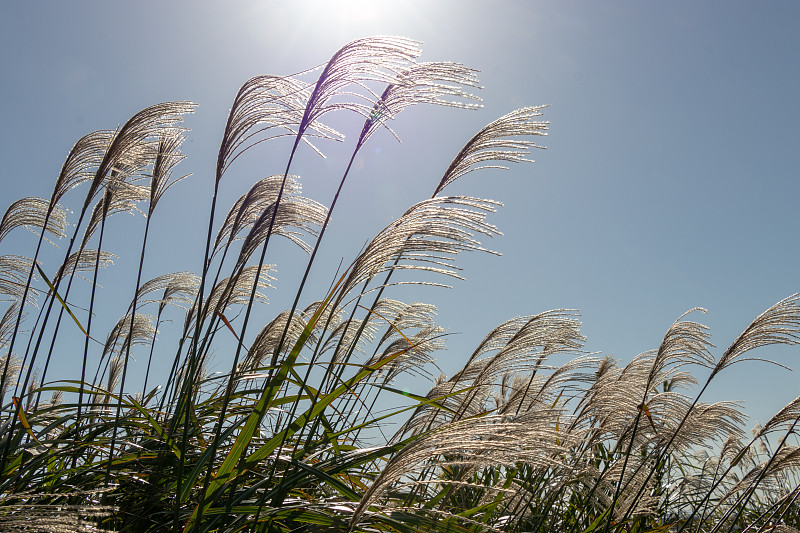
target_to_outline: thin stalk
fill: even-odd
[[[788,437],[792,432],[799,421],[796,419],[790,428],[781,440],[775,451],[771,454],[767,464],[763,466],[756,479],[747,489],[744,495],[725,513],[716,526],[712,529],[711,533],[715,533],[720,527],[724,521],[733,511],[738,506],[739,510],[732,522],[732,525],[736,523],[752,497],[757,487],[766,475],[770,467],[776,459],[778,453],[784,446]]]
[[[142,389],[143,394],[147,395],[147,385],[151,367],[152,358],[154,353],[154,349],[158,328],[161,322],[161,318],[163,310],[165,305],[162,303],[159,307],[156,318],[155,325],[155,329],[152,340],[150,344],[149,352],[144,381]]]
[[[0,380],[0,409],[4,404],[4,396],[10,363],[12,358],[13,350],[17,335],[20,330],[24,307],[32,284],[32,279],[44,237],[44,232],[55,204],[51,203],[45,217],[42,230],[39,237],[34,255],[23,292],[9,346],[5,363],[3,369],[2,377]]]
[[[142,273],[150,224],[152,217],[152,209],[150,215],[146,219],[138,269],[136,286],[133,300],[125,352],[123,360],[123,367],[118,400],[109,452],[109,459],[106,471],[106,483],[110,480],[113,459],[119,421],[121,410],[131,345],[133,344],[133,336],[134,326],[138,302],[138,295],[141,284]]]
[[[55,300],[55,296],[48,293],[45,302],[49,299],[44,319],[41,325],[35,346],[31,356],[27,373],[21,390],[26,390],[38,350],[41,343],[50,313]],[[64,260],[61,265],[66,265],[78,234],[79,229],[91,201],[93,192],[91,190],[87,195],[72,237],[66,251]],[[18,410],[14,409],[12,416],[12,421],[9,427],[9,437],[3,449],[2,458],[0,458],[0,472],[5,471],[10,450],[10,445],[13,439],[11,438],[18,419]],[[53,285],[56,293],[64,276],[60,276]],[[30,340],[24,357],[23,362],[27,361],[30,350]],[[63,297],[66,302],[67,296],[66,293]],[[31,332],[31,341],[35,333]],[[56,330],[53,335],[55,340]],[[18,389],[15,386],[15,394]],[[35,268],[35,261],[32,267]],[[77,267],[77,263],[73,267]],[[70,275],[70,283],[72,278]],[[74,274],[74,269],[71,275]],[[14,334],[16,334],[16,328]]]
[[[301,132],[296,137],[284,172],[283,181],[275,202],[274,209],[258,263],[253,285],[246,310],[242,328],[239,335],[239,339],[244,339],[255,299],[257,289],[269,242],[273,232],[274,225],[278,212],[291,165],[301,138]],[[211,443],[212,449],[208,462],[208,467],[203,486],[202,495],[206,492],[210,483],[217,446],[222,425],[229,401],[229,394],[226,393],[220,413],[219,422]],[[199,530],[203,512],[203,505],[200,505],[198,514],[195,524],[195,530]],[[235,352],[233,368],[237,365],[243,344],[239,343]],[[183,440],[184,450],[186,445],[188,422],[184,425]],[[234,479],[234,487],[236,482]]]
[[[624,476],[631,453],[642,414],[643,409],[641,407],[637,412],[636,418],[635,418],[631,435],[630,434],[628,445],[624,455],[623,465],[619,476],[619,480],[610,506],[610,510],[604,531],[607,532],[610,528],[613,517],[615,507],[623,488]],[[651,383],[651,378],[649,375],[644,391],[642,401],[642,405],[646,404],[647,397]],[[655,468],[655,466],[641,486],[645,487]],[[627,512],[621,521],[623,523],[628,514]],[[633,501],[637,501],[638,495]],[[633,504],[629,507],[633,508]]]
[[[358,143],[351,157],[334,196],[322,227],[307,265],[299,287],[297,291],[291,308],[289,314],[290,319],[287,321],[276,349],[273,355],[271,366],[276,365],[278,356],[286,339],[291,322],[291,318],[296,310],[303,290],[318,250],[331,216],[358,151],[362,144]],[[303,379],[303,386],[307,383],[313,366],[315,362],[314,356],[308,365],[306,373]],[[293,419],[300,401],[300,394],[297,399],[293,404],[288,418]],[[281,443],[277,449],[282,449],[288,435],[285,434]],[[312,397],[312,409],[316,399]]]
[[[697,404],[700,398],[705,391],[716,374],[712,374],[706,382],[687,411],[686,415],[682,418],[680,422],[670,438],[659,453],[654,462],[654,467],[650,471],[645,479],[642,483],[633,500],[637,501],[645,489],[647,483],[655,472],[657,466],[666,454],[669,448],[677,436],[687,420],[690,414]],[[632,504],[619,522],[624,522],[633,510]],[[606,531],[610,524],[611,514],[607,523]],[[637,414],[637,420],[640,418],[641,410]],[[637,472],[645,463],[643,462],[637,469]],[[617,495],[622,489],[618,488]]]
[[[206,244],[203,262],[203,268],[195,304],[197,314],[193,340],[193,344],[196,348],[199,339],[203,309],[203,300],[206,278],[211,259],[210,254],[214,220],[220,180],[222,176],[223,164],[223,149],[221,145],[217,160],[214,188],[210,210]],[[175,411],[170,424],[169,435],[173,435],[177,425],[180,421],[184,403],[179,396],[176,400]],[[173,531],[180,530],[179,524],[181,501],[176,497],[173,519]],[[192,377],[189,372],[185,372],[181,389],[186,392],[184,400],[188,403],[191,387],[188,383]],[[182,489],[184,460],[182,459],[178,465],[176,494],[180,494]],[[186,440],[188,428],[188,420],[189,406],[186,405],[186,419],[183,432],[181,450],[186,451]],[[230,129],[233,117],[233,107],[227,118],[225,132]],[[179,360],[184,341],[182,337],[176,354],[175,363]],[[190,344],[190,353],[186,355],[191,360],[196,357],[196,352],[192,353]],[[178,365],[173,365],[174,369]],[[162,400],[166,395],[166,390]]]
[[[100,252],[102,249],[106,216],[109,204],[109,198],[107,194],[103,206],[103,216],[100,228],[98,247],[98,251],[95,262],[89,309],[87,321],[86,333],[87,333],[84,344],[84,349],[82,361],[81,378],[79,389],[79,397],[75,422],[76,438],[80,438],[80,427],[83,399],[83,392],[85,385],[85,377],[88,355],[89,341],[90,339],[94,305],[99,269]],[[77,453],[73,458],[73,467],[75,467],[77,460]],[[49,362],[53,347],[51,344],[51,349],[48,355],[47,361]]]

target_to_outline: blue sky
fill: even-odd
[[[200,267],[214,163],[227,111],[239,85],[258,74],[290,74],[324,62],[347,41],[373,34],[403,35],[423,41],[423,60],[456,60],[481,71],[483,109],[474,112],[431,108],[409,109],[392,124],[403,144],[382,133],[370,141],[346,187],[307,298],[321,297],[341,258],[348,263],[367,239],[416,201],[427,198],[452,157],[478,128],[519,106],[549,104],[545,117],[553,123],[535,164],[464,178],[451,192],[500,200],[506,205],[492,220],[506,235],[486,244],[504,256],[474,255],[459,258],[467,282],[456,282],[453,290],[426,289],[395,297],[421,299],[439,306],[441,324],[453,331],[441,368],[451,373],[489,329],[510,317],[557,308],[580,309],[588,349],[628,359],[658,345],[666,329],[682,312],[699,305],[711,313],[694,318],[710,326],[718,356],[748,323],[771,304],[800,290],[797,201],[800,196],[795,146],[800,142],[797,53],[800,48],[800,5],[793,2],[487,2],[461,1],[327,2],[89,2],[5,3],[0,23],[1,68],[0,99],[3,209],[19,196],[48,196],[64,158],[75,140],[92,130],[114,128],[143,107],[166,100],[193,100],[200,106],[185,122],[191,128],[180,170],[194,175],[169,193],[154,220],[160,229],[150,274]],[[753,418],[762,421],[798,394],[796,373],[753,362],[735,366],[721,376],[708,399],[744,400]],[[283,170],[286,146],[277,144],[253,151],[225,179],[221,202],[225,209],[257,179]],[[350,147],[321,146],[330,158],[321,161],[306,151],[297,167],[306,195],[327,205]],[[289,247],[277,258],[279,276],[269,313],[279,312],[293,294],[293,271],[303,258]],[[19,231],[0,245],[0,253],[33,254],[31,234]],[[754,354],[794,367],[798,349],[772,349]],[[115,230],[118,242],[141,232],[140,222],[124,216]],[[103,290],[127,302],[131,290],[108,277]],[[118,256],[116,270],[135,269],[133,252],[111,248]],[[333,120],[351,140],[361,125],[335,116]],[[57,363],[66,374],[74,367],[66,355]]]

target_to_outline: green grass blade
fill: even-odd
[[[51,282],[47,277],[41,268],[38,264],[34,263],[40,275],[46,283],[51,291],[65,310],[72,318],[83,334],[87,337],[94,341],[100,343],[97,340],[92,338],[82,326],[79,321],[66,303],[57,292],[55,288]]]

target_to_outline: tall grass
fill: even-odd
[[[444,348],[444,330],[436,324],[433,306],[387,298],[385,288],[401,294],[405,283],[440,284],[460,274],[454,259],[462,252],[488,251],[478,239],[500,233],[486,218],[501,205],[493,200],[447,195],[447,186],[470,172],[528,161],[536,137],[547,134],[541,107],[524,107],[493,121],[469,139],[438,181],[431,182],[431,193],[382,230],[337,274],[326,294],[304,293],[310,275],[331,278],[332,272],[313,272],[318,250],[355,157],[374,133],[408,106],[430,104],[470,109],[478,105],[476,72],[457,63],[419,63],[419,43],[402,38],[374,37],[347,44],[319,69],[288,77],[258,76],[244,83],[233,101],[217,158],[203,259],[196,274],[179,271],[144,280],[159,201],[180,179],[182,116],[193,111],[191,102],[171,102],[147,107],[118,129],[93,132],[76,142],[59,173],[50,199],[26,198],[11,204],[0,223],[0,240],[19,227],[38,230],[34,256],[0,255],[0,294],[6,306],[0,322],[2,433],[0,444],[0,529],[7,531],[562,531],[789,531],[798,526],[799,397],[746,439],[738,404],[701,402],[709,383],[760,346],[800,342],[800,296],[794,294],[763,312],[719,357],[713,356],[707,328],[684,314],[668,329],[658,348],[625,363],[585,353],[577,313],[566,309],[513,318],[490,330],[454,376],[433,378],[433,353]],[[358,114],[365,120],[328,207],[301,195],[299,178],[291,173],[298,146],[345,138],[323,122],[331,112]],[[97,330],[99,275],[112,259],[104,241],[113,214],[146,213],[141,242],[123,243],[138,259],[129,305],[108,334]],[[230,166],[253,147],[278,136],[293,140],[281,173],[258,180],[222,217],[218,199]],[[309,254],[290,308],[259,324],[266,286],[273,282],[273,237],[284,237]],[[48,238],[67,241],[60,264],[42,261]],[[394,384],[405,375],[432,379],[430,388],[408,393]],[[73,358],[74,376],[51,376],[55,353]],[[129,368],[134,352],[146,365],[143,381],[134,383]],[[177,345],[157,343],[156,331],[175,326]],[[172,362],[166,376],[151,375],[154,357]],[[211,355],[226,365],[225,373],[207,374]],[[396,422],[396,432],[383,436],[387,422]]]

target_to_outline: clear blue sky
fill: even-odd
[[[326,61],[340,46],[355,38],[380,34],[404,35],[424,41],[423,60],[453,60],[481,70],[483,109],[476,112],[429,108],[408,110],[393,125],[404,144],[382,134],[373,138],[345,189],[308,298],[320,296],[342,257],[348,263],[367,239],[413,203],[428,196],[452,157],[470,136],[488,122],[520,106],[549,104],[550,134],[534,165],[517,166],[510,172],[469,176],[451,192],[502,200],[506,206],[492,219],[506,235],[487,244],[504,256],[474,255],[460,258],[467,280],[450,289],[415,291],[414,297],[439,305],[441,323],[455,333],[441,367],[451,373],[489,329],[510,317],[557,308],[580,309],[589,349],[625,359],[657,346],[671,321],[693,306],[707,307],[711,314],[694,318],[711,326],[717,356],[753,318],[776,301],[800,290],[797,203],[800,196],[798,169],[800,6],[797,2],[486,2],[460,1],[326,2],[5,2],[0,22],[1,207],[22,196],[48,196],[64,158],[75,140],[92,130],[114,128],[143,107],[165,100],[193,100],[201,106],[185,123],[191,130],[180,169],[195,175],[171,191],[156,214],[159,264],[148,265],[150,275],[182,269],[199,270],[216,153],[228,109],[238,87],[255,74],[290,74]],[[761,421],[799,393],[797,375],[756,362],[729,369],[707,399],[746,400],[749,414]],[[285,146],[255,150],[227,176],[221,204],[226,207],[258,178],[283,171]],[[338,148],[322,146],[332,156],[322,162],[306,152],[298,168],[306,195],[326,204],[345,163]],[[277,313],[293,293],[298,253],[286,247],[286,257],[276,257],[279,277],[270,312]],[[0,246],[0,253],[32,253],[31,235],[19,231]],[[777,349],[756,354],[795,367],[800,349]],[[142,227],[122,216],[116,240],[135,237]],[[114,268],[135,270],[134,251],[110,248],[120,256]],[[107,276],[103,289],[127,302],[131,291]],[[58,363],[67,375],[75,365],[65,353]],[[359,133],[344,120],[343,129],[350,139]]]

